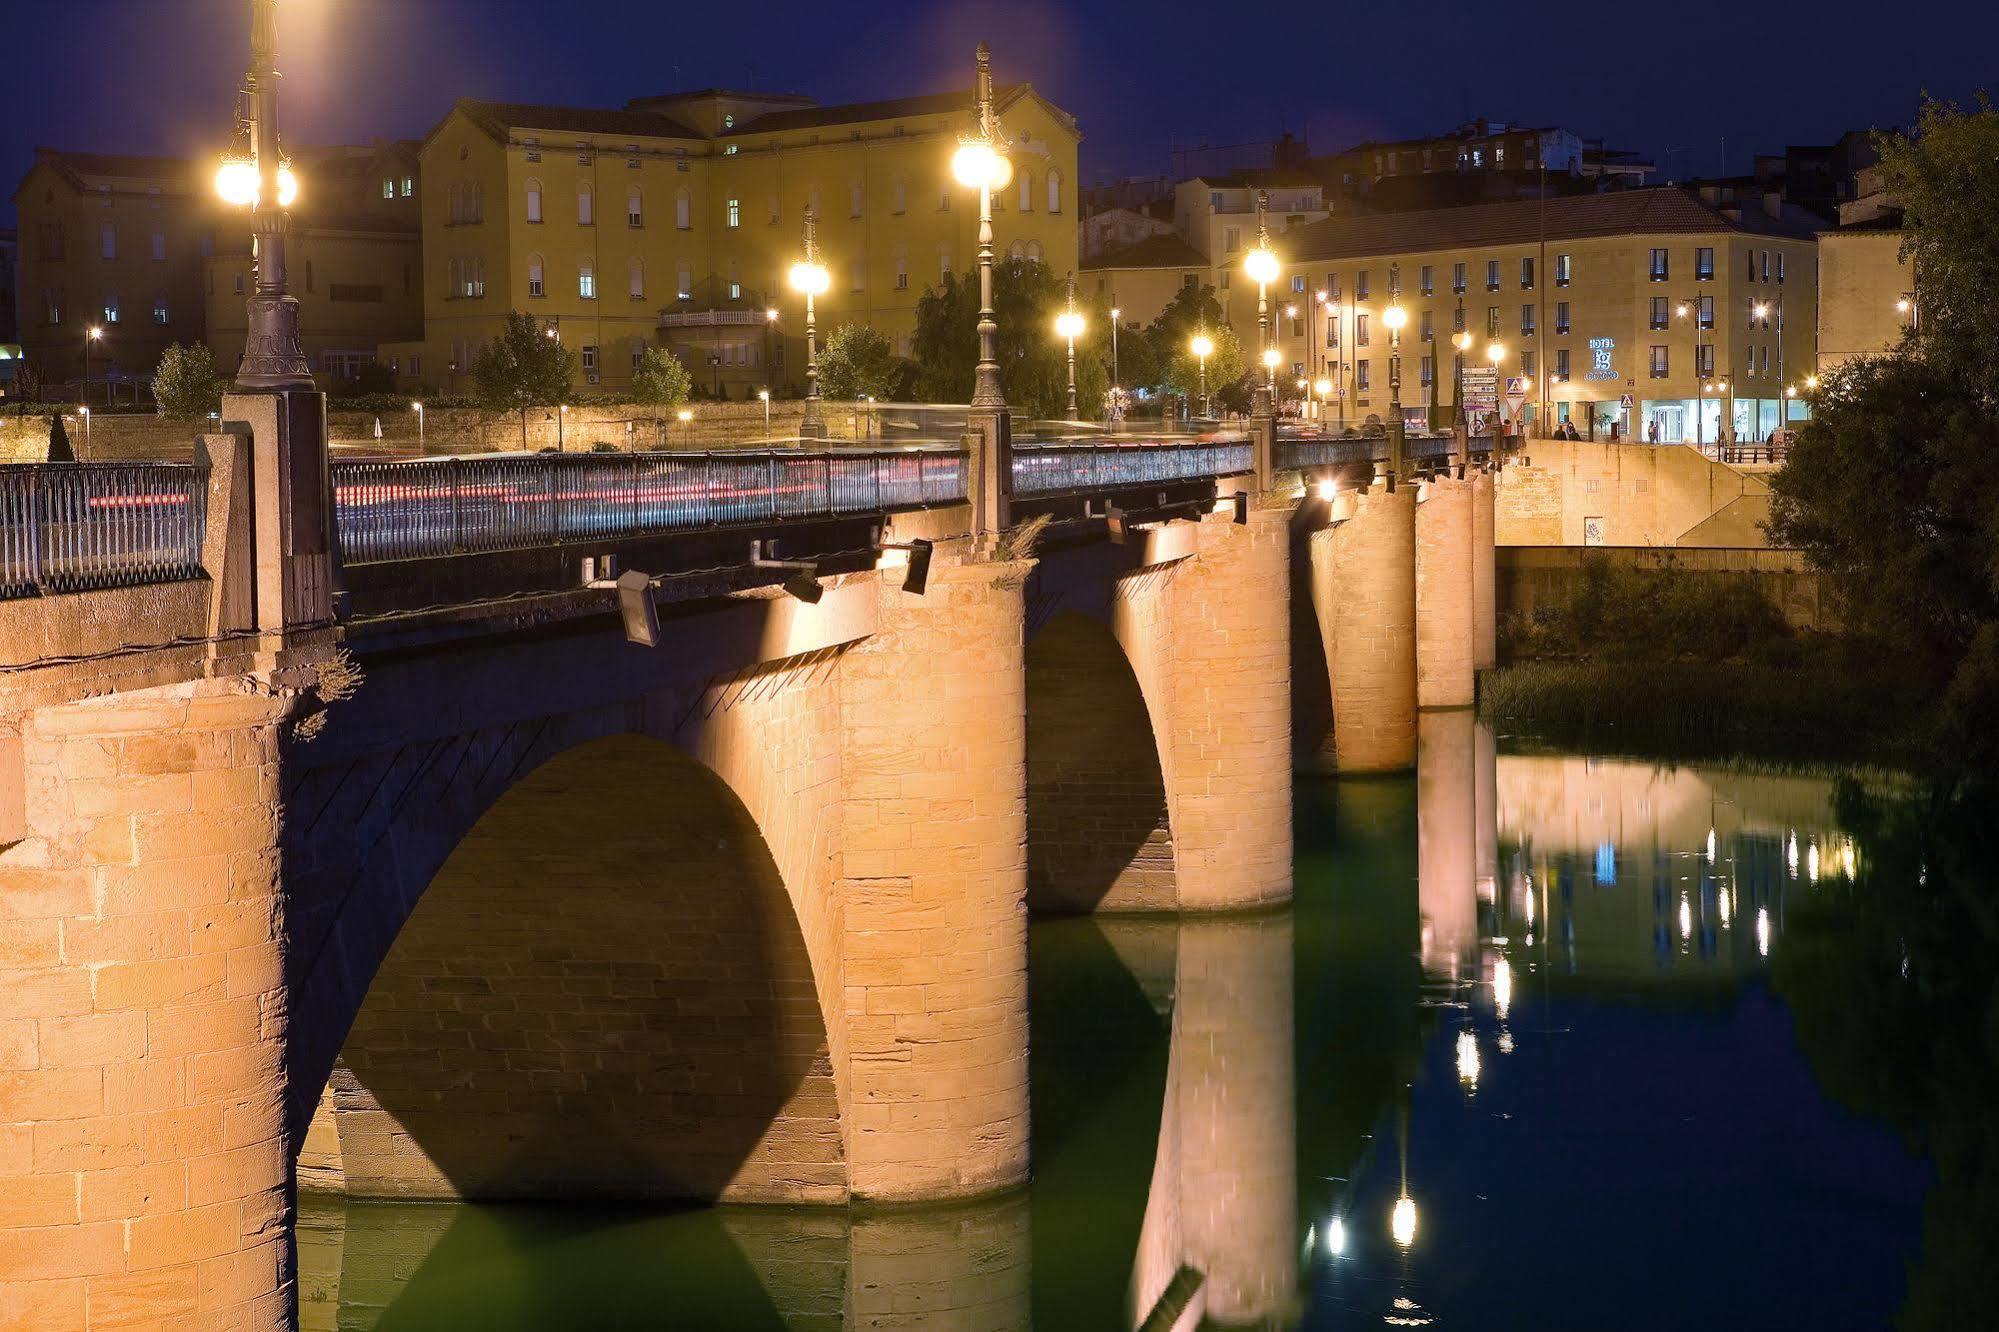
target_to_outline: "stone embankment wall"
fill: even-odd
[[[1669,546],[1741,548],[1766,546],[1770,491],[1766,478],[1706,459],[1697,449],[1682,445],[1534,440],[1498,476],[1496,503],[1496,543],[1500,546]]]
[[[1627,568],[1677,570],[1703,577],[1733,577],[1751,580],[1770,598],[1795,630],[1833,630],[1839,626],[1820,574],[1809,568],[1801,551],[1763,548],[1681,548],[1607,547],[1603,548],[1503,546],[1497,550],[1497,604],[1499,615],[1530,612],[1535,606],[1564,598],[1580,578],[1586,559],[1602,558]]]

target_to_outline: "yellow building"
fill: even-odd
[[[1382,312],[1399,302],[1408,317],[1401,339],[1401,402],[1413,423],[1427,417],[1433,384],[1439,425],[1454,419],[1454,330],[1466,326],[1474,337],[1467,365],[1483,364],[1489,346],[1500,346],[1502,384],[1520,395],[1511,413],[1534,429],[1572,421],[1586,435],[1679,441],[1764,438],[1781,421],[1788,390],[1813,372],[1818,281],[1815,230],[1793,213],[1711,207],[1677,188],[1660,188],[1331,219],[1293,229],[1273,243],[1284,271],[1270,297],[1282,381],[1328,379],[1334,386],[1331,416],[1388,415],[1391,343]],[[1255,297],[1237,259],[1230,319],[1247,348],[1257,346]]]
[[[80,396],[86,372],[85,345],[91,327],[103,331],[89,346],[88,375],[100,400],[108,393],[122,400],[144,383],[168,344],[208,342],[225,374],[241,360],[244,316],[241,284],[249,282],[249,214],[224,207],[212,191],[214,163],[165,158],[42,151],[14,194],[23,238],[17,309],[28,363],[43,377],[48,396]],[[291,289],[303,304],[303,338],[322,386],[329,387],[387,338],[412,336],[422,323],[413,303],[420,270],[416,227],[419,187],[414,143],[292,149],[301,189],[289,255]]]
[[[618,111],[460,101],[423,143],[424,331],[422,341],[384,349],[406,385],[469,393],[476,354],[512,310],[528,311],[577,353],[584,384],[613,390],[627,383],[640,348],[661,344],[678,354],[705,391],[741,400],[764,386],[803,384],[803,306],[784,278],[802,254],[806,211],[815,217],[819,253],[832,281],[816,305],[821,334],[847,321],[871,324],[908,355],[917,299],[946,272],[967,273],[976,264],[977,198],[952,180],[949,163],[959,137],[973,127],[969,92],[822,108],[797,95],[708,90],[637,100]],[[996,106],[1013,146],[1016,179],[996,202],[996,248],[1068,271],[1076,267],[1077,130],[1073,119],[1021,84],[997,92]]]
[[[1099,297],[1118,312],[1120,325],[1144,327],[1156,319],[1183,288],[1198,288],[1214,281],[1207,258],[1175,234],[1153,236],[1085,261],[1078,282],[1079,291]]]
[[[1898,226],[1860,225],[1824,232],[1819,239],[1820,275],[1817,370],[1823,374],[1854,358],[1884,353],[1899,342],[1915,313],[1913,267],[1900,253],[1905,234]]]

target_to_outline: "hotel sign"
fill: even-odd
[[[1615,349],[1615,340],[1606,336],[1589,339],[1589,347],[1592,360],[1591,368],[1585,373],[1584,378],[1591,381],[1617,380],[1619,376],[1613,366],[1613,356]]]

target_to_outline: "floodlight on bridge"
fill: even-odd
[[[894,551],[906,553],[903,590],[920,596],[926,592],[934,543],[930,539],[918,538],[906,543],[883,542],[880,546],[881,551]]]
[[[755,540],[752,544],[751,566],[756,568],[791,571],[791,576],[786,578],[781,585],[785,592],[796,599],[809,604],[817,604],[823,596],[823,588],[818,580],[818,564],[814,561],[777,559],[766,557],[764,540]]]
[[[656,608],[651,594],[652,580],[647,574],[637,570],[628,570],[617,578],[615,584],[627,641],[645,647],[658,647],[660,642],[660,627]]]
[[[1124,511],[1114,503],[1106,502],[1104,516],[1107,534],[1112,543],[1121,545],[1125,543],[1127,534]]]
[[[1233,515],[1233,522],[1238,525],[1247,525],[1249,512],[1249,496],[1247,492],[1238,490],[1232,497]]]

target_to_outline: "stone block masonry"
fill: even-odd
[[[1417,679],[1417,700],[1420,708],[1464,708],[1474,703],[1475,620],[1475,497],[1473,481],[1442,477],[1420,485],[1415,515],[1415,571]]]
[[[1364,493],[1348,493],[1335,499],[1331,526],[1311,536],[1310,551],[1313,594],[1331,682],[1334,719],[1334,758],[1338,770],[1349,774],[1406,770],[1415,763],[1417,695],[1416,626],[1415,489],[1405,485],[1392,491],[1379,484]]]
[[[283,1062],[287,1025],[278,865],[278,733],[288,702],[207,683],[152,690],[36,710],[24,726],[27,837],[0,854],[0,1226],[0,1326],[44,1332],[122,1326],[196,1330],[285,1327],[292,1306],[290,1154],[283,1127]]]

